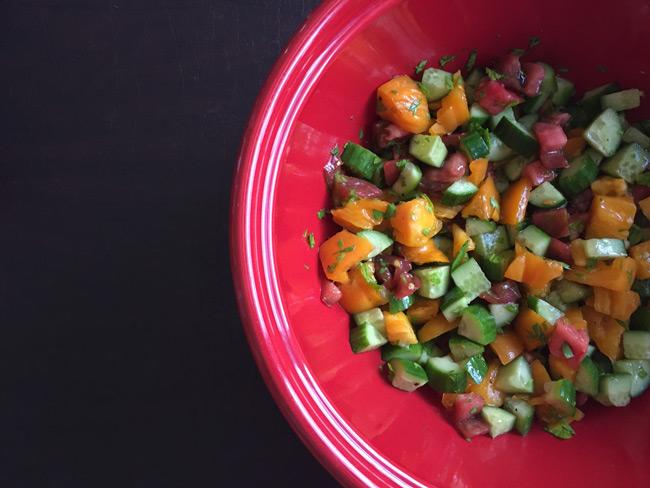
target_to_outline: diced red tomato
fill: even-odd
[[[577,213],[569,215],[569,238],[571,241],[579,238],[582,234],[585,228],[588,217],[588,213],[584,212],[585,213]]]
[[[642,185],[631,185],[630,190],[632,197],[637,205],[640,201],[646,198],[650,197],[650,187]]]
[[[324,278],[321,285],[321,299],[324,304],[331,307],[335,304],[341,299],[342,293],[336,284]]]
[[[567,208],[570,214],[575,214],[584,213],[588,211],[591,205],[593,198],[593,193],[590,188],[572,198],[568,203]]]
[[[454,405],[454,418],[456,422],[460,422],[466,420],[480,412],[484,405],[484,400],[479,394],[472,392],[457,395]]]
[[[565,168],[569,166],[569,164],[562,150],[557,150],[553,151],[544,152],[540,153],[540,160],[544,166],[550,169]]]
[[[384,178],[388,186],[393,185],[400,175],[400,170],[397,166],[397,160],[390,160],[385,162],[383,166]]]
[[[536,96],[539,92],[545,74],[544,67],[538,63],[524,63],[522,67],[525,75],[525,82],[523,85],[523,92],[529,97]]]
[[[587,352],[589,341],[588,333],[586,329],[577,329],[571,325],[565,317],[562,317],[556,321],[554,330],[549,339],[548,344],[550,354],[563,359],[574,369],[577,369]],[[562,347],[565,343],[568,345],[573,355],[571,358],[567,358],[564,353]]]
[[[362,179],[354,177],[347,176],[340,173],[336,173],[333,179],[332,197],[334,202],[338,204],[347,200],[353,195],[357,196],[359,198],[380,198],[383,194],[382,190],[376,186]]]
[[[398,126],[390,122],[383,120],[379,120],[373,125],[372,130],[373,139],[377,147],[384,150],[392,142],[401,140],[410,136],[411,134],[405,131]]]
[[[550,169],[546,167],[539,161],[535,161],[527,164],[524,168],[522,172],[523,176],[527,177],[533,186],[537,186],[547,181],[552,181],[556,176],[554,172]]]
[[[500,304],[515,303],[521,299],[521,295],[517,283],[511,280],[507,280],[499,283],[494,283],[488,291],[480,295],[480,298],[491,304]]]
[[[560,209],[544,210],[536,211],[532,216],[532,220],[535,225],[553,237],[560,238],[569,237],[569,215],[565,207]]]
[[[540,145],[540,159],[543,165],[549,169],[558,168],[563,168],[569,166],[562,150],[567,142],[567,137],[562,128],[558,125],[542,122],[538,122],[533,126],[533,130]]]
[[[547,257],[564,262],[568,264],[573,264],[573,260],[572,255],[570,249],[570,245],[552,237],[546,255]]]
[[[441,168],[428,168],[423,171],[422,186],[425,190],[435,191],[441,191],[451,184],[464,176],[468,167],[468,162],[466,157],[459,151],[448,156]]]
[[[405,272],[398,275],[396,274],[394,278],[398,280],[394,288],[394,294],[395,298],[400,299],[404,298],[415,293],[420,287],[421,283],[418,277],[413,275],[409,272]]]
[[[486,422],[479,418],[470,418],[456,424],[457,427],[465,439],[470,439],[475,436],[487,434],[489,431],[489,426]]]
[[[576,406],[580,407],[584,405],[588,400],[589,396],[585,393],[581,392],[577,392],[576,395]]]
[[[519,56],[509,53],[500,59],[496,67],[497,71],[503,74],[502,82],[507,87],[519,91],[521,91],[524,80],[524,74],[521,65]]]
[[[485,77],[479,85],[476,91],[477,102],[487,111],[492,115],[496,115],[508,107],[521,103],[523,99],[517,95],[507,90],[503,84]]]
[[[455,148],[459,147],[460,143],[460,139],[465,135],[465,132],[461,132],[459,133],[455,133],[443,135],[442,138],[444,144],[449,147],[455,147]]]

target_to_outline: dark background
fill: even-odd
[[[9,1],[0,2],[0,333],[0,485],[4,487],[191,486],[333,486],[337,485],[302,445],[274,405],[254,365],[240,325],[229,271],[228,224],[229,191],[241,135],[255,98],[276,57],[317,2],[313,0],[150,1]]]

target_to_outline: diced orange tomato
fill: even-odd
[[[587,324],[583,316],[581,308],[574,306],[569,308],[565,311],[565,315],[570,324],[577,330],[587,329]]]
[[[530,193],[532,189],[532,185],[527,178],[522,177],[507,188],[503,195],[501,203],[501,223],[507,225],[515,225],[520,223],[524,220],[529,197]]]
[[[334,221],[339,225],[350,231],[355,232],[372,229],[383,221],[383,216],[389,203],[378,199],[361,199],[349,201],[344,207],[333,209],[331,213]]]
[[[412,324],[419,325],[423,324],[438,314],[440,301],[437,299],[432,299],[416,296],[415,301],[406,311],[407,316]]]
[[[500,214],[500,196],[496,188],[492,177],[488,176],[480,186],[478,191],[470,200],[462,210],[461,215],[465,218],[470,216],[474,216],[484,220],[491,220],[498,221]]]
[[[619,291],[629,290],[634,281],[636,274],[636,261],[629,257],[623,257],[621,258],[615,258],[611,264],[607,264],[603,262],[598,262],[594,268],[589,269],[577,266],[566,272],[564,277],[568,280],[596,287],[606,288],[610,290]]]
[[[586,146],[586,140],[581,136],[567,138],[567,142],[564,147],[563,151],[567,159],[571,160],[582,154]]]
[[[486,405],[500,407],[503,403],[505,395],[495,387],[496,379],[500,365],[496,359],[489,362],[487,372],[481,383],[477,385],[470,381],[468,388],[469,392],[476,393],[482,397]]]
[[[433,206],[431,202],[424,198],[415,198],[415,199],[398,204],[394,214],[390,221],[391,226],[393,227],[395,240],[400,243],[410,247],[419,247],[425,245],[429,239],[439,231],[441,226],[433,211]]]
[[[622,355],[622,348],[621,341],[625,328],[614,319],[598,312],[588,305],[583,308],[583,314],[588,325],[589,336],[595,343],[598,349],[612,361],[620,359]]]
[[[394,78],[380,86],[377,91],[377,113],[381,118],[394,123],[405,131],[417,134],[427,131],[431,124],[430,114],[426,98],[415,81],[405,74]]]
[[[478,187],[486,177],[488,165],[488,160],[484,158],[480,158],[472,161],[469,164],[470,175],[466,179]]]
[[[436,338],[449,331],[453,330],[458,327],[458,320],[448,321],[442,314],[438,314],[429,320],[418,330],[417,335],[419,342],[423,343]]]
[[[450,220],[455,218],[462,209],[463,207],[462,205],[452,206],[447,206],[438,201],[434,201],[434,215],[439,219],[443,219]]]
[[[527,308],[522,308],[516,318],[514,324],[514,328],[518,336],[524,343],[526,350],[530,351],[545,345],[549,337],[554,330],[552,325],[547,322],[537,313]]]
[[[532,288],[539,290],[544,288],[554,279],[558,278],[563,275],[563,270],[562,266],[559,262],[542,258],[526,250],[524,250],[521,254],[517,255],[507,268],[505,273],[505,277],[528,285]]]
[[[403,312],[391,313],[384,311],[383,314],[387,338],[390,343],[402,345],[414,344],[418,342],[412,326],[407,316]]]
[[[436,245],[432,239],[429,239],[424,245],[417,247],[412,247],[400,245],[399,249],[403,257],[416,264],[420,265],[430,263],[448,263],[449,259]]]
[[[456,224],[452,224],[453,248],[453,257],[457,256],[460,250],[466,241],[468,244],[467,251],[471,251],[475,249],[475,244],[471,238],[467,235],[465,231]]]
[[[581,239],[575,239],[570,244],[570,249],[573,260],[575,265],[580,266],[586,266],[586,257],[584,243],[585,241]]]
[[[627,184],[625,180],[621,178],[615,178],[607,176],[603,176],[592,183],[591,186],[592,192],[597,195],[610,196],[627,196]]]
[[[594,195],[591,206],[589,219],[585,228],[586,238],[606,238],[627,239],[629,230],[633,223],[636,210],[636,206],[630,197],[612,196]]]
[[[451,91],[441,100],[441,106],[436,113],[436,121],[431,127],[429,132],[433,135],[441,135],[451,133],[469,120],[469,110],[465,91],[463,86],[459,84],[455,84]]]
[[[636,273],[636,278],[641,279],[650,279],[650,241],[646,241],[629,248],[629,255],[637,262]]]
[[[458,394],[456,393],[443,393],[441,397],[441,403],[445,409],[452,409],[458,396]]]
[[[534,392],[535,395],[542,395],[545,393],[544,386],[546,383],[551,381],[551,377],[542,363],[536,358],[531,364],[532,376],[533,376]]]
[[[350,281],[338,285],[341,292],[341,298],[339,302],[344,309],[349,313],[359,313],[379,306],[388,303],[389,299],[385,287],[377,284],[372,276],[364,276],[360,266],[356,267],[349,272]]]
[[[524,352],[524,344],[517,334],[511,330],[507,329],[502,333],[497,335],[495,340],[490,345],[490,347],[498,357],[502,365],[508,364],[509,363]]]
[[[626,321],[630,319],[631,314],[640,306],[640,298],[639,294],[631,290],[619,291],[614,291],[599,287],[593,287],[593,295],[587,299],[586,304],[593,308],[598,312],[613,317],[614,319]]]
[[[366,258],[373,248],[372,244],[368,240],[358,236],[346,230],[342,230],[331,237],[322,244],[319,249],[319,257],[326,276],[329,280],[341,283],[346,283],[349,281],[348,270]]]
[[[564,378],[574,382],[577,371],[570,366],[563,358],[559,358],[551,354],[550,353],[548,357],[549,363],[549,367],[551,374],[554,379],[559,379]]]

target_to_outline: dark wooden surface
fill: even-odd
[[[273,403],[253,363],[241,329],[230,278],[228,250],[228,209],[230,185],[240,138],[255,97],[279,52],[317,2],[313,0],[148,1],[0,1],[0,305],[0,485],[4,487],[70,487],[337,486],[301,444]]]

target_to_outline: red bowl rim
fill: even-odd
[[[399,0],[356,0],[328,0],[319,6],[309,17],[279,58],[257,100],[243,139],[232,187],[230,221],[230,248],[232,272],[239,308],[247,338],[257,364],[270,391],[288,422],[319,461],[342,483],[348,486],[428,486],[423,482],[397,467],[366,443],[340,416],[321,390],[311,374],[283,312],[273,259],[272,222],[274,188],[283,147],[294,121],[320,74],[350,37]]]

